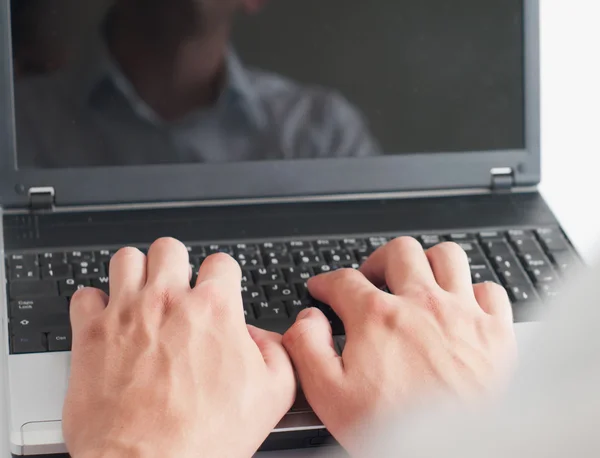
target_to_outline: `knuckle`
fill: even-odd
[[[386,328],[394,332],[396,332],[402,329],[406,326],[406,320],[404,315],[400,309],[396,309],[389,313],[385,316],[384,323]]]
[[[365,297],[365,310],[368,315],[373,318],[385,316],[389,311],[390,307],[386,296],[382,292],[378,291],[374,291],[368,293]]]
[[[98,318],[91,319],[83,331],[83,337],[88,341],[94,342],[107,340],[109,335],[109,327],[105,319]]]
[[[424,309],[438,318],[443,308],[442,299],[439,294],[439,293],[430,288],[423,287],[413,291],[414,301]]]
[[[164,313],[165,312],[173,308],[179,301],[177,297],[168,286],[160,285],[154,285],[149,287],[148,288],[147,293],[143,299],[142,302],[143,307],[147,309],[153,309]],[[141,310],[141,307],[137,308]]]

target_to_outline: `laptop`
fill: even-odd
[[[522,338],[535,327],[547,300],[557,295],[564,277],[581,262],[569,239],[537,190],[540,178],[539,0],[429,0],[394,2],[383,0],[332,0],[211,2],[207,0],[156,0],[141,15],[137,1],[1,0],[0,5],[0,248],[0,338],[5,407],[2,415],[13,456],[66,453],[61,432],[61,412],[69,374],[71,339],[68,311],[70,297],[81,287],[92,286],[108,292],[107,268],[111,257],[121,246],[133,245],[145,250],[157,237],[173,236],[187,244],[194,272],[211,253],[227,252],[243,266],[242,294],[247,322],[284,333],[302,308],[314,305],[305,287],[308,277],[343,267],[357,268],[376,249],[401,234],[417,237],[425,249],[447,240],[458,242],[468,254],[474,283],[493,280],[505,286],[512,300],[518,338]],[[265,450],[321,446],[333,440],[302,397],[261,447]],[[329,308],[320,305],[331,320],[339,352],[344,350],[343,326]]]

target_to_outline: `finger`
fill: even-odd
[[[109,301],[108,297],[103,291],[93,288],[85,288],[76,292],[73,296],[70,303],[70,317],[72,330],[73,334],[77,334],[79,330],[83,329],[90,320],[104,312]]]
[[[476,300],[485,313],[490,315],[500,317],[512,323],[513,319],[512,309],[510,300],[506,291],[502,286],[492,282],[478,284],[473,286],[473,290],[475,295]]]
[[[146,257],[138,248],[127,247],[120,250],[112,257],[109,267],[109,287],[111,297],[116,298],[122,295],[130,295],[139,293],[146,284]]]
[[[363,265],[360,270],[372,283],[379,287],[386,285],[393,294],[401,294],[407,290],[415,287],[430,286],[435,285],[435,279],[428,260],[422,247],[418,241],[409,237],[402,237],[393,240],[383,247],[377,250]]]
[[[147,284],[163,287],[167,285],[171,288],[189,290],[189,272],[190,268],[189,257],[189,253],[185,245],[173,238],[161,238],[152,244],[149,250],[147,261]]]
[[[448,242],[437,245],[425,252],[438,285],[443,289],[449,292],[472,295],[472,278],[468,258],[465,251],[459,245],[455,243]]]
[[[273,373],[278,378],[292,388],[295,383],[295,379],[292,364],[289,356],[282,344],[282,336],[276,333],[270,332],[248,325],[248,332],[260,351],[267,366]]]
[[[243,307],[241,288],[241,269],[238,263],[230,256],[225,254],[220,253],[208,257],[202,264],[199,271],[197,281],[192,294],[200,298],[199,303],[212,307],[213,312],[217,315],[220,320],[226,319],[232,319],[239,326],[245,326],[245,317]]]
[[[334,346],[331,327],[326,317],[317,309],[305,309],[300,313],[294,325],[284,334],[282,342],[290,357],[298,373],[304,392],[310,397],[312,393],[331,384],[341,383],[344,373],[342,358],[338,356]]]
[[[241,277],[242,273],[239,264],[229,255],[221,253],[217,253],[208,257],[202,264],[199,270],[196,285],[197,286],[206,281],[218,281],[233,285],[234,283],[238,286],[241,285]],[[242,291],[239,287],[237,292]]]
[[[308,286],[311,296],[321,302],[330,306],[344,323],[347,333],[351,331],[355,324],[359,324],[364,322],[365,307],[369,301],[370,295],[377,294],[385,294],[377,288],[361,273],[353,269],[342,269],[336,271],[311,278],[308,282]]]

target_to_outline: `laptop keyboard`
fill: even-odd
[[[306,281],[314,275],[342,268],[358,268],[374,250],[388,242],[392,236],[367,236],[357,238],[274,241],[209,245],[189,243],[190,261],[195,274],[208,255],[220,252],[231,254],[243,268],[242,295],[247,323],[281,333],[290,327],[301,310],[311,306],[319,307],[329,319],[340,351],[345,340],[343,326],[331,308],[312,299],[307,290]],[[108,265],[112,255],[118,250],[112,249],[85,249],[69,251],[10,253],[6,256],[8,288],[8,308],[11,354],[71,351],[71,333],[69,319],[69,300],[79,288],[91,286],[109,292]],[[416,236],[426,250],[447,240],[458,242],[468,255],[474,284],[492,280],[505,286],[511,298],[516,322],[529,321],[545,300],[555,297],[559,292],[562,277],[581,262],[558,227],[529,230],[495,231],[439,235],[431,234]]]

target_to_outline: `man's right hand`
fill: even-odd
[[[373,254],[360,271],[342,270],[314,278],[308,283],[311,294],[317,299],[331,306],[344,323],[348,343],[340,358],[334,349],[330,324],[318,309],[309,309],[300,314],[296,323],[284,336],[283,342],[295,365],[307,399],[317,414],[337,440],[352,454],[358,454],[361,448],[359,428],[379,416],[408,406],[435,394],[449,395],[455,398],[470,400],[489,393],[506,381],[515,360],[516,347],[510,302],[505,290],[497,284],[489,283],[472,286],[470,270],[466,254],[458,245],[450,243],[442,244],[425,252],[415,239],[401,238],[393,241]],[[379,290],[386,284],[392,294]]]

